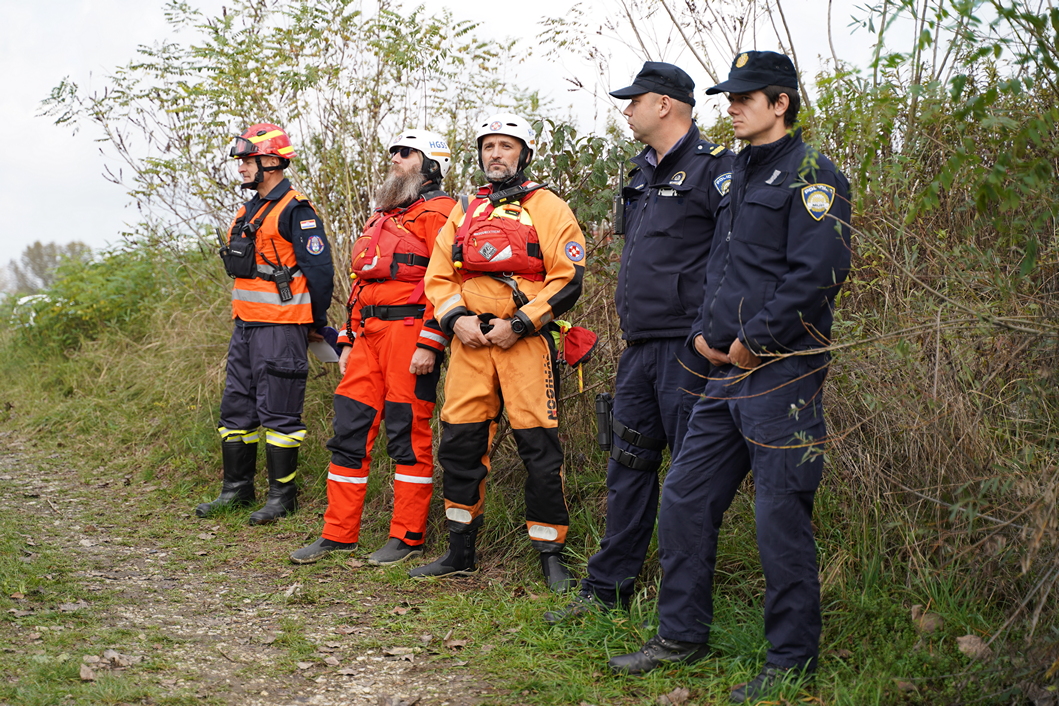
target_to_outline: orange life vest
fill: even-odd
[[[523,206],[537,191],[530,191],[519,199],[494,206],[488,198],[492,191],[492,186],[481,188],[468,206],[453,243],[453,260],[466,278],[495,274],[518,275],[528,280],[543,281],[546,276],[538,234]],[[537,187],[531,181],[522,186]]]
[[[311,303],[307,280],[299,270],[292,243],[280,236],[278,220],[292,200],[307,201],[305,196],[292,189],[279,199],[263,219],[255,235],[257,275],[252,278],[239,277],[234,280],[232,295],[233,317],[249,322],[284,324],[309,324],[313,322]],[[292,298],[287,301],[282,301],[275,275],[285,270],[290,275],[289,287]],[[241,225],[247,214],[243,205],[237,214],[229,230],[229,243],[234,236],[236,227]],[[262,204],[262,210],[268,208],[268,204]]]

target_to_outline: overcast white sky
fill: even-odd
[[[0,226],[0,264],[19,256],[25,247],[35,241],[63,243],[79,239],[96,248],[120,241],[120,232],[138,219],[121,187],[108,182],[102,175],[106,162],[90,126],[73,136],[69,127],[55,127],[47,117],[38,117],[41,102],[66,75],[83,87],[101,86],[110,70],[133,59],[138,46],[172,38],[163,13],[163,0],[0,0],[0,12],[8,29],[0,46],[0,76],[4,76],[0,99],[0,122],[4,129],[4,165],[0,172],[0,208],[7,216]],[[424,0],[429,10],[450,6],[457,18],[483,21],[483,31],[495,37],[521,37],[532,41],[541,28],[537,24],[542,18],[566,15],[574,0],[537,0],[520,4],[517,23],[510,12],[482,16],[476,13],[489,5],[477,0]],[[551,96],[559,106],[568,106],[586,129],[602,125],[611,106],[594,106],[587,93],[570,93],[563,78],[575,74],[584,76],[586,68],[574,59],[562,60],[552,53],[517,70],[523,82]],[[798,10],[795,17],[788,16],[803,65],[815,54],[828,54],[825,31],[827,0],[798,0],[787,5]],[[868,61],[872,38],[859,30],[851,36],[846,27],[857,0],[834,0],[833,20],[839,57],[863,65]],[[700,112],[723,108],[723,99],[705,97],[701,89],[712,83],[690,55],[668,55],[660,58],[682,65],[696,80]],[[610,67],[611,90],[630,84],[642,61],[627,51],[617,51]],[[192,5],[216,13],[224,2],[220,0],[190,0]],[[617,3],[591,0],[600,6],[613,8]]]

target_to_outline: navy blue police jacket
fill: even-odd
[[[688,336],[703,298],[706,265],[715,228],[715,217],[730,180],[732,152],[702,138],[694,121],[687,134],[654,166],[646,159],[651,147],[646,148],[631,160],[636,164],[622,193],[625,215],[625,238],[616,294],[616,303],[624,338],[630,341],[657,338]]]
[[[711,347],[726,352],[736,338],[757,355],[815,349],[829,344],[833,319],[832,309],[835,298],[848,273],[851,261],[849,184],[846,178],[829,159],[803,142],[800,129],[771,144],[747,147],[735,156],[729,192],[722,201],[707,274],[706,293],[693,334],[701,333]]]
[[[325,235],[322,221],[309,202],[293,200],[279,216],[278,224],[281,237],[292,243],[298,267],[306,278],[311,300],[313,320],[312,329],[316,330],[327,325],[327,313],[331,303],[334,285],[334,271],[330,246]],[[256,193],[245,205],[246,213],[253,214],[265,206],[265,202],[279,200],[292,188],[289,179],[285,178],[264,197]],[[238,320],[235,324],[254,326],[263,324]],[[272,253],[265,253],[268,257],[272,258]]]

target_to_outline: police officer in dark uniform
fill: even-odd
[[[703,296],[704,274],[715,227],[715,217],[731,176],[732,152],[702,138],[692,115],[694,82],[685,71],[669,63],[646,62],[632,84],[609,95],[631,101],[623,112],[636,139],[647,146],[635,157],[629,183],[623,190],[625,237],[615,301],[627,347],[619,361],[613,410],[613,443],[608,469],[608,503],[605,534],[598,552],[591,558],[578,597],[563,609],[546,613],[544,619],[551,624],[596,608],[629,604],[653,534],[659,495],[659,471],[667,444],[675,457],[697,394],[705,385],[708,363],[684,346]]]
[[[834,300],[850,268],[849,189],[847,180],[829,159],[801,141],[801,130],[792,130],[800,103],[797,74],[788,56],[751,50],[735,57],[728,79],[706,93],[727,92],[735,136],[749,143],[735,158],[730,189],[722,204],[707,273],[706,294],[689,343],[715,366],[702,396],[695,404],[686,436],[662,490],[659,539],[664,574],[659,594],[659,631],[639,652],[613,658],[609,663],[615,671],[639,673],[667,663],[689,661],[705,656],[712,617],[712,588],[718,533],[725,512],[746,475],[753,470],[758,545],[766,582],[764,607],[766,637],[771,644],[764,668],[755,679],[732,690],[732,702],[758,701],[785,681],[809,675],[816,667],[821,626],[818,572],[811,520],[814,495],[821,478],[826,437],[822,399]]]

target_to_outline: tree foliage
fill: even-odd
[[[35,242],[26,247],[18,261],[10,260],[9,267],[14,292],[20,294],[31,294],[50,288],[57,280],[59,266],[65,261],[85,262],[91,258],[92,250],[88,245],[80,241],[75,241],[63,244]]]

